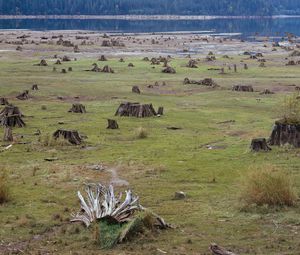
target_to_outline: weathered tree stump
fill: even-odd
[[[70,142],[71,144],[76,145],[80,145],[82,143],[82,139],[78,132],[79,131],[71,130],[66,130],[60,129],[56,131],[53,134],[54,139],[62,138]]]
[[[119,129],[119,127],[117,121],[112,119],[108,119],[107,122],[108,120],[108,124],[107,129]]]
[[[159,107],[157,113],[157,115],[163,115],[164,113],[164,108],[163,107]]]
[[[63,55],[62,61],[65,62],[70,62],[71,60],[71,58],[65,55],[64,57]]]
[[[67,73],[66,69],[61,69],[61,73],[66,74]]]
[[[157,115],[152,105],[153,104],[146,104],[134,103],[127,102],[120,104],[120,105],[115,114],[115,116],[120,116],[135,117],[140,118],[156,116]]]
[[[48,65],[45,59],[42,59],[39,64],[34,64],[37,66],[48,66]]]
[[[149,62],[150,61],[148,57],[144,57],[143,60],[144,61]]]
[[[251,147],[250,145],[251,150],[256,152],[263,151],[270,151],[271,149],[267,144],[267,142],[265,138],[256,138],[251,141]]]
[[[102,54],[98,60],[99,61],[107,61],[107,58],[103,55]]]
[[[77,103],[75,104],[73,104],[72,107],[68,112],[79,113],[86,113],[86,110],[84,105]]]
[[[114,73],[114,70],[107,65],[105,66],[104,66],[102,70],[101,71],[101,72],[110,73]]]
[[[4,128],[4,134],[3,141],[8,142],[12,142],[13,140],[12,128],[8,126]]]
[[[191,59],[191,61],[190,59],[186,67],[191,68],[198,68],[197,64],[198,64],[196,60]]]
[[[129,67],[134,67],[133,63],[129,63],[128,66]]]
[[[73,71],[72,67],[68,67],[68,71],[71,72]]]
[[[293,145],[294,147],[299,148],[300,146],[300,123],[288,123],[288,121],[282,120],[280,121],[276,121],[269,139],[269,144],[272,145],[279,146],[287,144]]]
[[[57,61],[56,60],[55,65],[61,65],[62,64],[60,60],[58,58]]]
[[[133,86],[132,88],[132,92],[135,93],[140,94],[141,92],[138,86]]]
[[[217,245],[218,244],[212,243],[209,248],[210,250],[213,254],[214,255],[238,255],[234,253],[230,251],[229,251],[222,247]]]
[[[152,58],[151,61],[151,65],[160,65],[160,63],[159,59],[155,58]]]
[[[26,90],[17,96],[16,97],[17,99],[22,100],[28,100],[29,98],[29,92],[30,91]]]
[[[252,86],[250,85],[235,85],[232,87],[232,91],[236,91],[249,92],[254,92],[254,90]]]
[[[245,62],[244,67],[245,68],[243,69],[248,70],[248,66]]]
[[[0,125],[7,127],[25,127],[26,125],[25,123],[22,119],[23,116],[18,107],[11,105],[7,105],[0,113]]]
[[[237,66],[238,65],[234,64],[234,72],[237,72]]]
[[[167,67],[161,71],[164,73],[175,74],[176,72],[177,71],[173,68],[168,66],[169,67]]]
[[[9,103],[7,99],[3,97],[1,97],[0,100],[0,105],[8,105]]]
[[[119,61],[120,62],[122,63],[126,61],[122,58],[120,58]]]
[[[38,90],[39,89],[37,84],[33,84],[31,89],[34,90]]]
[[[265,89],[261,92],[260,93],[261,95],[274,94],[274,92],[273,92],[268,89]]]

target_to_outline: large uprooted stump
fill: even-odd
[[[118,124],[116,120],[108,119],[107,122],[108,120],[108,124],[107,129],[118,129],[119,128]]]
[[[140,94],[141,92],[138,86],[133,86],[132,88],[132,92],[135,93]]]
[[[78,104],[73,104],[72,107],[68,112],[79,113],[86,113],[86,110],[84,105],[77,103]]]
[[[280,145],[290,144],[299,149],[300,145],[300,123],[289,123],[286,121],[282,120],[280,121],[276,121],[269,139],[269,144],[271,145],[282,146]]]
[[[212,243],[209,248],[213,255],[238,255],[234,253],[230,251],[229,251],[222,247],[217,245],[218,244]]]
[[[176,70],[174,68],[167,66],[169,67],[167,67],[161,71],[164,73],[166,73],[175,74],[176,72]]]
[[[13,140],[12,128],[10,127],[5,127],[4,132],[4,134],[3,141],[8,142],[12,142]]]
[[[232,87],[232,91],[236,91],[249,92],[254,92],[254,90],[252,86],[250,85],[235,85]]]
[[[9,103],[7,99],[2,97],[1,99],[0,97],[0,105],[8,105]]]
[[[0,113],[0,123],[2,126],[9,127],[25,127],[25,124],[23,120],[22,119],[23,116],[18,107],[11,105],[7,105]]]
[[[256,138],[251,141],[251,147],[250,145],[251,150],[256,152],[263,151],[270,151],[271,149],[267,144],[267,142],[265,138]]]
[[[152,105],[153,104],[144,104],[136,103],[124,102],[126,103],[121,103],[115,114],[116,116],[120,116],[137,117],[139,118],[156,116],[157,115]]]
[[[119,243],[122,243],[135,237],[146,231],[153,231],[157,229],[164,230],[172,227],[164,221],[164,219],[142,206],[139,201],[139,197],[134,194],[131,190],[125,190],[125,197],[121,194],[116,194],[112,185],[108,186],[107,187],[99,183],[99,184],[92,183],[90,184],[86,184],[85,190],[86,194],[83,194],[79,191],[77,192],[80,203],[80,209],[76,214],[72,214],[71,222],[79,222],[83,223],[88,227],[91,225],[90,229],[96,229],[97,244],[103,249],[112,248]]]
[[[16,97],[17,99],[22,100],[28,100],[29,98],[29,92],[30,91],[26,90],[17,96]]]
[[[54,139],[62,138],[70,142],[71,144],[76,145],[80,145],[82,141],[82,139],[78,132],[79,131],[71,130],[66,130],[60,129],[56,131],[55,131],[53,135]]]

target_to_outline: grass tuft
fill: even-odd
[[[245,202],[246,206],[250,206],[254,204],[260,206],[268,205],[269,206],[294,206],[297,200],[297,196],[292,184],[290,177],[282,171],[271,165],[265,165],[262,167],[256,168],[251,171],[248,175],[246,175],[242,182],[241,193],[241,200]]]
[[[136,131],[136,138],[140,139],[144,139],[148,137],[148,132],[145,128],[141,127],[139,127]]]
[[[0,170],[0,204],[3,204],[9,201],[10,197],[9,187],[8,178],[7,172],[5,168],[1,167]]]

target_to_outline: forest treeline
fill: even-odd
[[[85,15],[122,15],[129,14],[144,15],[159,14],[190,15],[243,15],[247,16],[252,15],[264,15],[287,14],[300,14],[300,0],[208,0],[120,0],[0,0],[0,14],[11,15],[76,15],[80,14]]]

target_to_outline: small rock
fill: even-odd
[[[180,200],[182,200],[186,198],[186,193],[185,193],[181,191],[177,191],[176,193],[175,191],[175,199]]]

